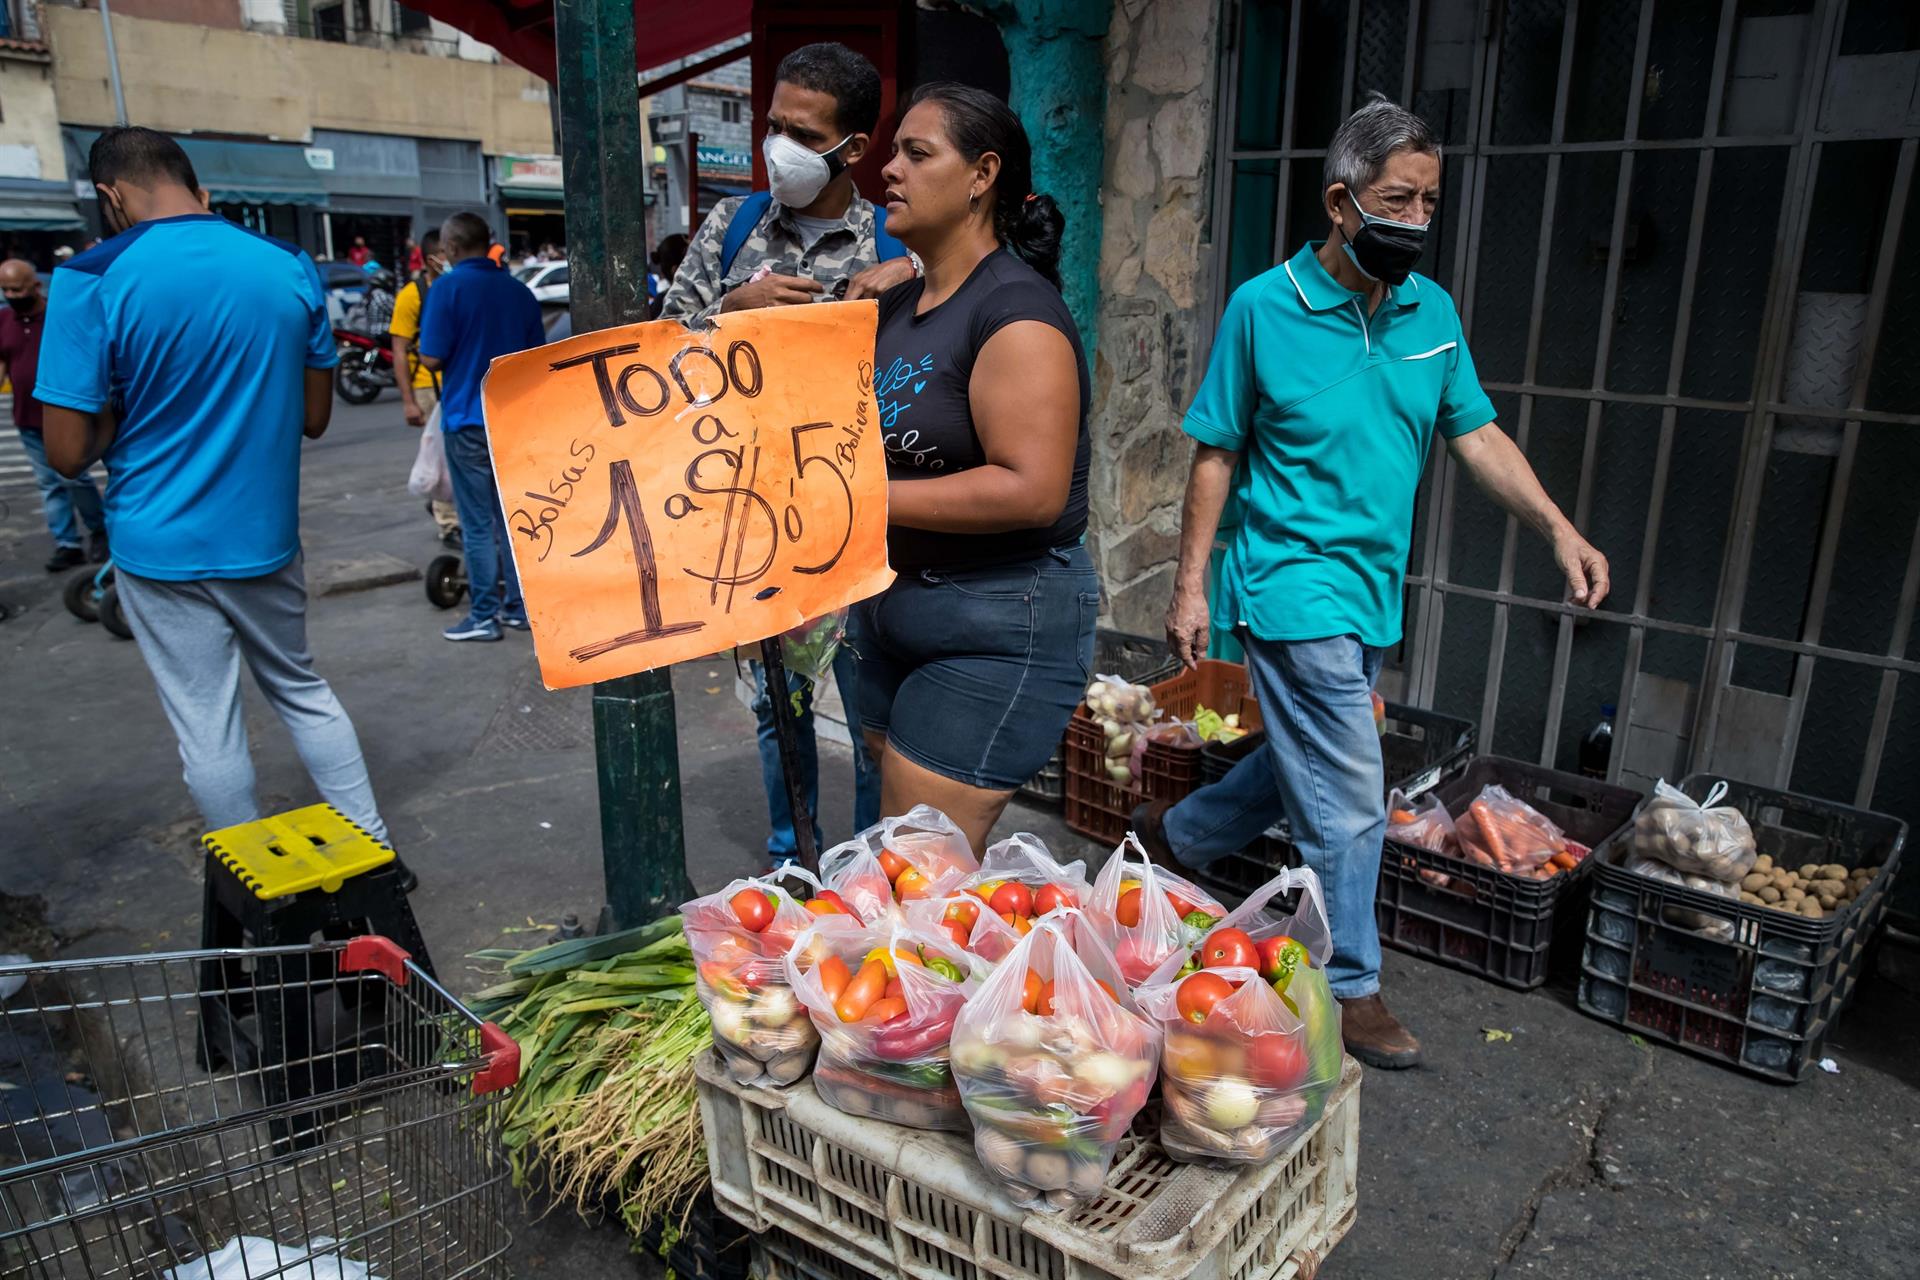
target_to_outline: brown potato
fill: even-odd
[[[1814,879],[1819,869],[1819,864],[1807,863],[1798,868],[1798,874],[1804,879]]]
[[[1845,880],[1849,874],[1847,868],[1839,864],[1826,864],[1819,868],[1816,877],[1817,879],[1832,880]]]
[[[1774,868],[1774,861],[1770,855],[1764,853],[1757,856],[1753,865],[1753,870],[1757,872],[1771,872]]]
[[[1776,870],[1771,873],[1771,880],[1774,885],[1783,889],[1792,886],[1797,878],[1793,873],[1783,870]]]
[[[1749,892],[1757,891],[1761,886],[1771,883],[1771,878],[1763,872],[1751,872],[1740,881],[1742,890]]]
[[[1757,893],[1750,891],[1742,890],[1740,897],[1741,902],[1753,905],[1766,905],[1765,900],[1759,897]]]
[[[1809,898],[1802,901],[1799,906],[1800,914],[1810,919],[1822,919],[1825,913],[1817,900]]]
[[[1796,904],[1805,900],[1807,896],[1804,891],[1796,887],[1788,889],[1783,896],[1784,900],[1791,904]]]
[[[1763,903],[1770,905],[1780,903],[1782,896],[1782,892],[1777,886],[1769,884],[1764,886],[1757,891],[1757,895]]]

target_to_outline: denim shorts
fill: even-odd
[[[859,660],[861,720],[868,732],[885,733],[891,749],[933,772],[974,787],[1000,791],[1016,790],[1049,761],[1089,680],[1099,602],[1098,578],[1085,547],[1055,548],[1032,560],[981,568],[903,572],[888,591],[855,607],[851,632]]]

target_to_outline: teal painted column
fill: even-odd
[[[571,274],[570,306],[575,334],[646,320],[646,240],[643,196],[647,157],[642,154],[635,63],[635,30],[632,0],[556,0],[556,82]],[[612,928],[632,927],[676,910],[693,892],[686,873],[675,713],[670,671],[660,670],[596,684],[593,700],[606,904]]]
[[[1104,169],[1104,112],[1107,93],[1102,45],[1110,22],[1111,0],[989,0],[981,8],[999,24],[1011,71],[1011,105],[1022,120],[1033,145],[1034,190],[1051,194],[1066,217],[1061,273],[1064,295],[1090,354],[1097,346],[1098,268],[1102,223],[1099,197]]]

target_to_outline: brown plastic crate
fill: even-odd
[[[1105,771],[1104,735],[1083,703],[1075,712],[1067,730],[1064,820],[1069,828],[1085,836],[1116,845],[1127,833],[1132,808],[1144,802],[1163,799],[1179,801],[1198,787],[1202,775],[1200,746],[1150,743],[1143,754],[1141,773],[1132,789],[1110,782]],[[1242,726],[1255,731],[1261,724],[1258,705],[1252,695],[1249,676],[1242,664],[1209,659],[1188,670],[1149,686],[1157,706],[1172,720],[1189,720],[1201,704],[1222,714],[1239,713]]]

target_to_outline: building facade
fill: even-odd
[[[118,67],[110,65],[98,10],[51,2],[40,10],[66,170],[82,176],[91,139],[116,120],[115,77],[131,121],[172,132],[186,147],[217,210],[245,225],[293,240],[318,258],[341,257],[360,238],[383,264],[400,261],[403,243],[459,209],[481,211],[503,241],[512,235],[496,159],[555,163],[548,86],[457,31],[387,0],[286,0],[129,0],[112,8]],[[74,185],[80,217],[99,230],[89,187]]]

